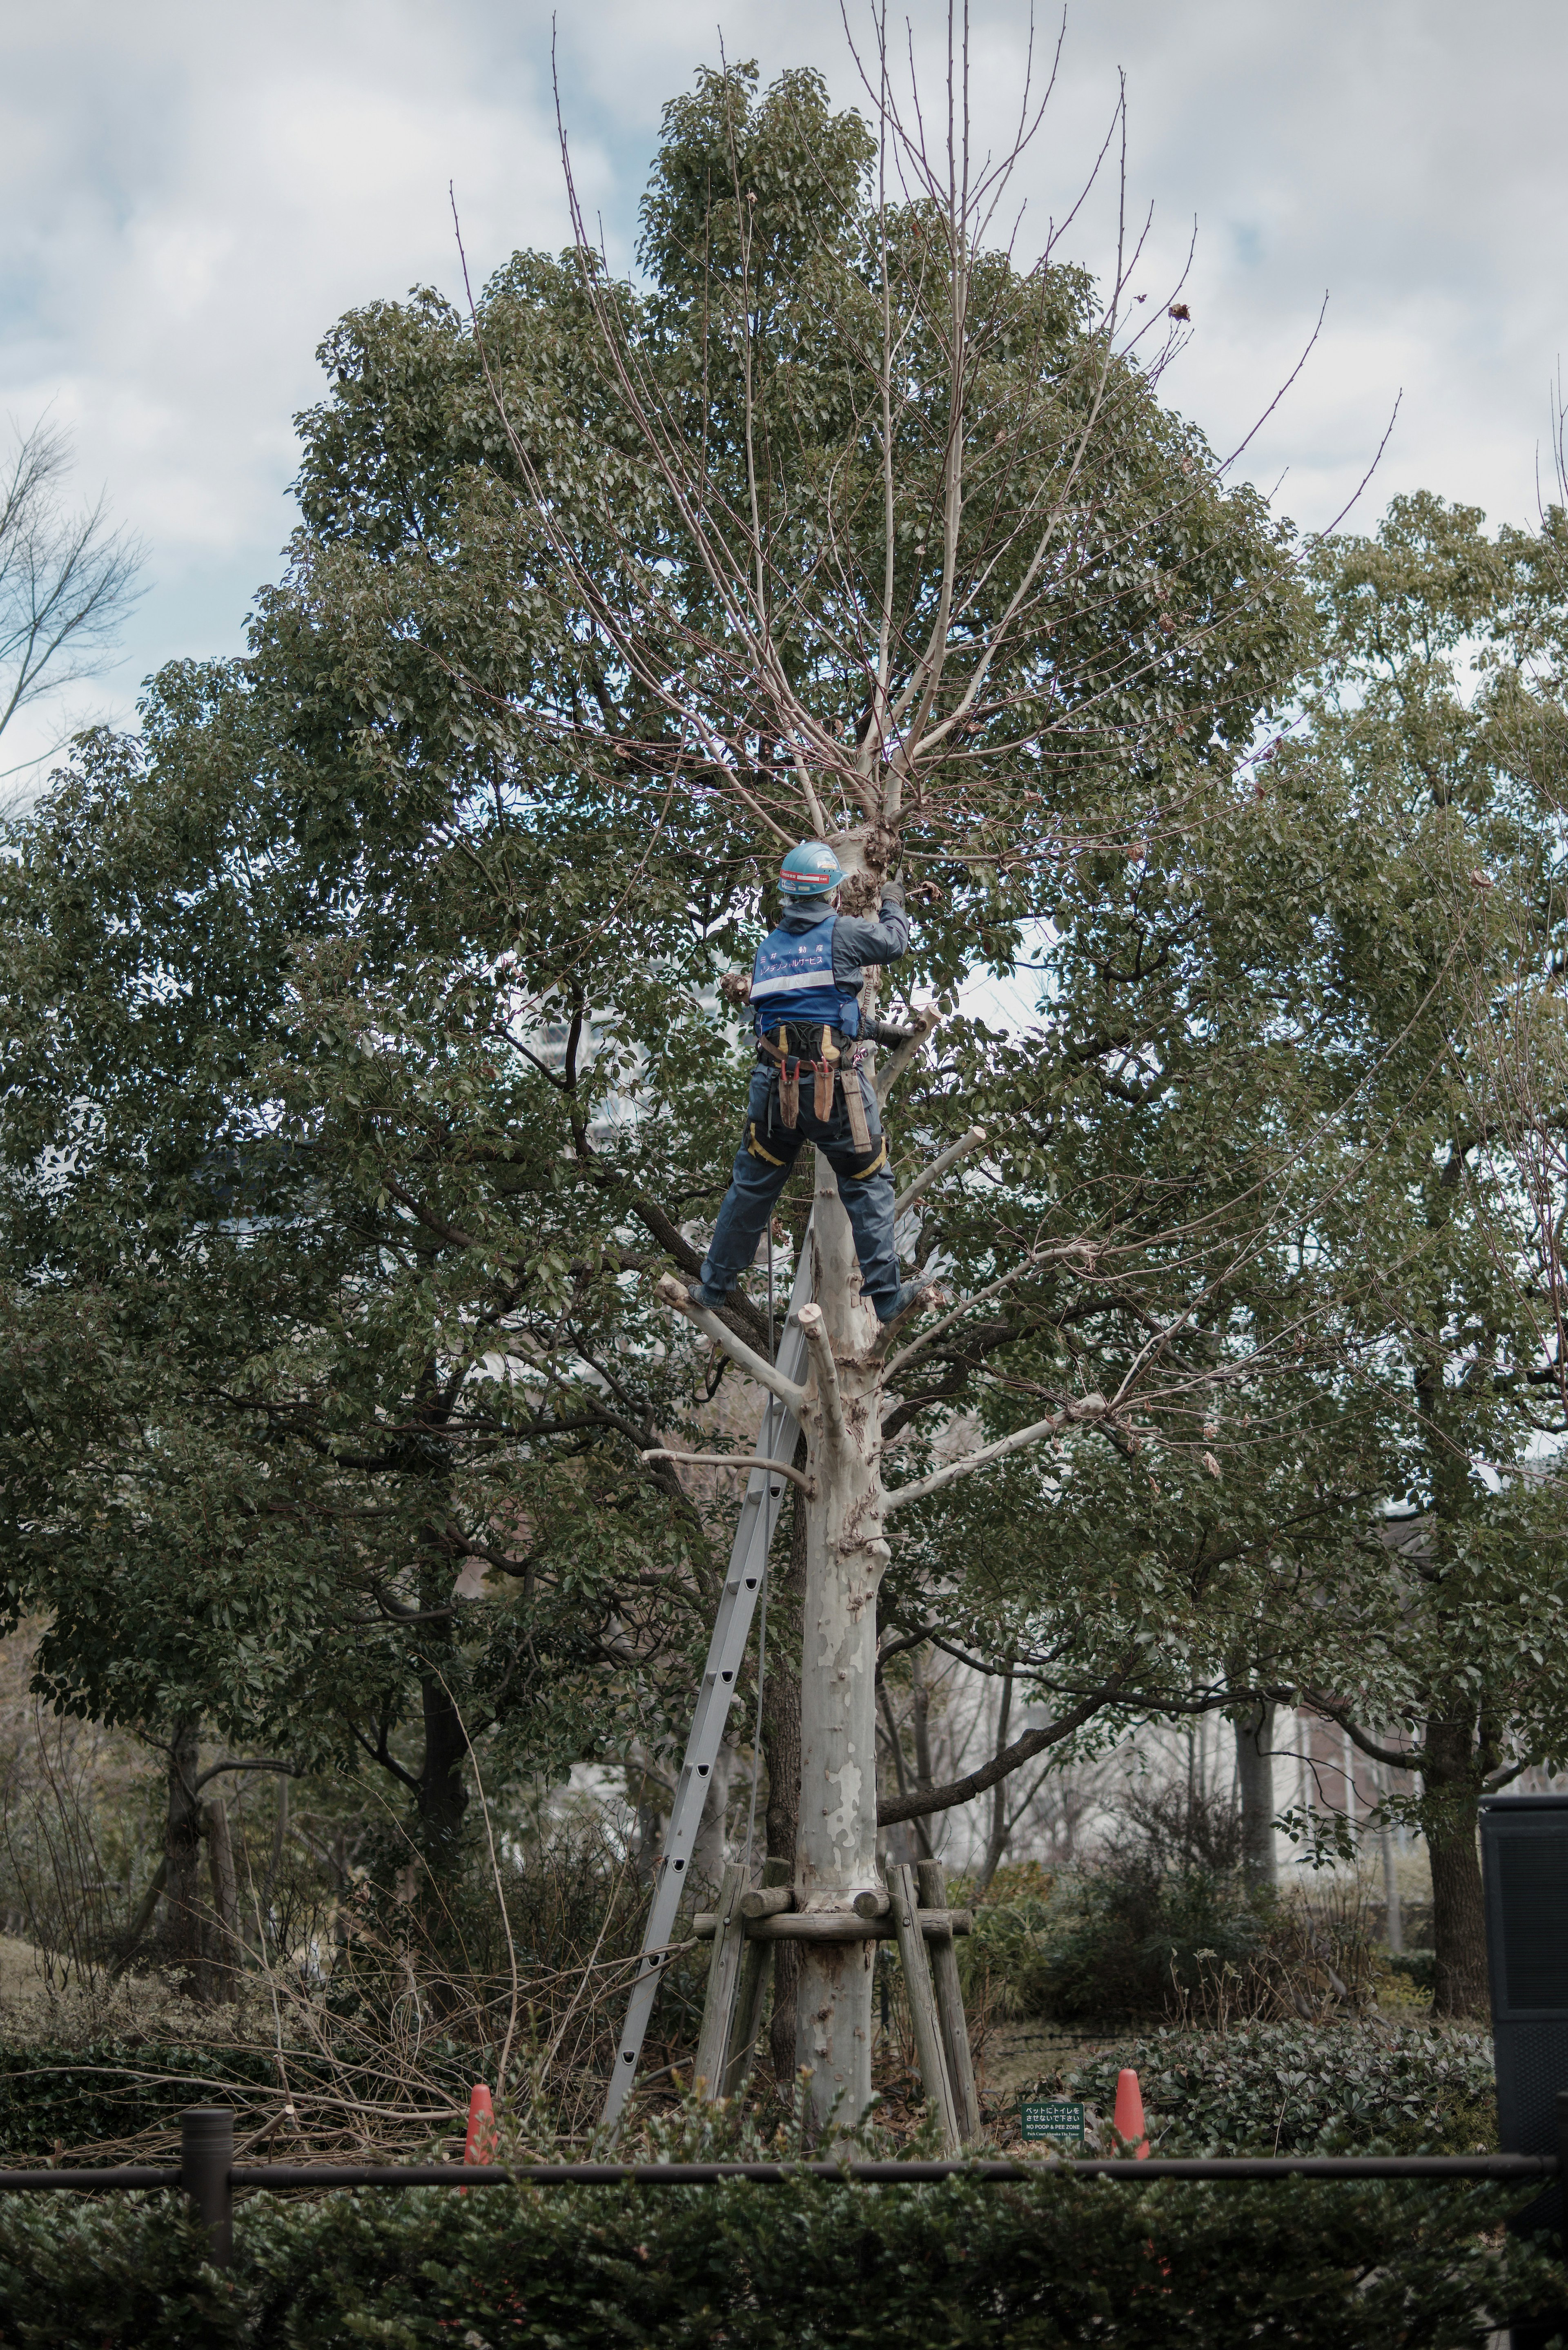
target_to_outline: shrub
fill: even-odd
[[[216,2093],[243,2111],[269,2091],[268,2103],[277,2102],[275,2065],[261,2053],[209,2045],[152,2045],[109,2041],[72,2048],[36,2045],[0,2048],[0,2155],[14,2158],[47,2155],[57,2142],[75,2149],[130,2138],[153,2129],[178,2130],[178,2115],[185,2106],[213,2102]]]
[[[1033,1893],[979,1908],[963,1964],[993,2013],[1116,2022],[1165,2012],[1183,1991],[1192,1995],[1217,1966],[1244,1967],[1261,1950],[1262,1929],[1258,1915],[1243,1903],[1236,1879],[1197,1867],[1165,1876],[1147,1856],[1138,1856],[1082,1874],[1059,1876],[1047,1897]]]
[[[1150,1850],[1113,1851],[1093,1870],[1058,1877],[1044,1888],[981,1904],[960,1962],[976,2002],[999,2018],[1031,2015],[1109,2025],[1169,2016],[1189,2024],[1288,2017],[1358,2005],[1370,1997],[1376,1961],[1366,1898],[1357,1883],[1335,1880],[1261,1901],[1249,1898],[1239,1875],[1195,1866],[1165,1871]]]
[[[1469,2152],[1497,2147],[1497,2120],[1491,2042],[1479,2035],[1420,2026],[1399,2029],[1345,2023],[1319,2027],[1260,2023],[1223,2034],[1162,2033],[1083,2065],[1067,2076],[1068,2093],[1108,2116],[1114,2105],[1117,2070],[1128,2064],[1137,2069],[1152,2140],[1166,2153]]]
[[[340,2350],[372,2342],[398,2350],[455,2343],[472,2350],[905,2350],[915,2342],[958,2350],[1048,2350],[1098,2340],[1129,2350],[1266,2343],[1277,2350],[1479,2350],[1501,2313],[1563,2312],[1562,2278],[1543,2250],[1494,2233],[1512,2202],[1498,2189],[1425,2185],[1096,2186],[1057,2176],[999,2189],[960,2178],[932,2188],[881,2189],[816,2181],[704,2189],[342,2194],[304,2208],[259,2196],[239,2207],[236,2267],[226,2279],[198,2268],[191,2224],[168,2204],[130,2198],[66,2211],[19,2197],[0,2205],[0,2345],[52,2350]]]

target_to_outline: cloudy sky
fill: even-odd
[[[315,346],[343,308],[425,282],[460,292],[446,189],[454,182],[472,261],[482,276],[516,246],[566,242],[545,0],[278,0],[243,9],[232,0],[57,0],[0,4],[0,411],[27,425],[47,410],[73,432],[83,490],[100,489],[146,544],[148,588],[109,676],[5,735],[0,769],[15,769],[67,721],[130,717],[140,679],[168,657],[238,650],[251,594],[271,576],[291,523],[292,415],[319,394]],[[1020,179],[1027,235],[1075,196],[1127,75],[1129,204],[1155,214],[1142,287],[1161,296],[1198,236],[1187,292],[1196,331],[1166,390],[1229,452],[1269,408],[1329,298],[1324,328],[1301,376],[1250,442],[1243,467],[1304,526],[1326,524],[1353,494],[1401,400],[1386,457],[1352,521],[1369,527],[1390,494],[1422,484],[1520,523],[1532,519],[1568,307],[1561,247],[1568,166],[1559,116],[1568,77],[1568,11],[1557,0],[1072,0],[1055,102]],[[822,69],[841,103],[857,88],[836,5],[715,0],[563,0],[557,68],[579,183],[615,254],[627,260],[661,103],[719,54]],[[1020,88],[1028,33],[1027,0],[974,0],[975,117],[998,137]],[[1070,249],[1103,269],[1115,229],[1110,191],[1081,214]],[[911,20],[916,56],[940,74],[946,12],[920,0]]]

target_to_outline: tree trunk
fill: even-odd
[[[198,2002],[206,2002],[212,1997],[205,1948],[206,1908],[201,1895],[201,1805],[195,1785],[199,1766],[200,1723],[194,1720],[182,1720],[174,1725],[169,1751],[165,1844],[164,1896],[168,1964],[184,1977],[184,1987]]]
[[[695,1884],[718,1896],[726,1861],[726,1832],[730,1793],[741,1762],[738,1751],[727,1734],[716,1753],[702,1815],[692,1850],[691,1875]]]
[[[433,1877],[450,1877],[459,1866],[468,1794],[463,1769],[468,1749],[467,1734],[452,1693],[460,1679],[455,1638],[450,1620],[425,1623],[420,1663],[424,1742],[417,1800],[421,1856]],[[430,1545],[423,1556],[419,1587],[421,1609],[433,1613],[450,1605],[453,1562],[440,1542],[441,1523],[431,1525]]]
[[[1483,1898],[1477,1840],[1477,1816],[1480,1783],[1474,1718],[1428,1723],[1424,1748],[1422,1823],[1428,1843],[1432,1877],[1435,1972],[1432,2015],[1462,2017],[1486,2011],[1489,1995]]]
[[[203,1807],[203,1830],[207,1838],[209,1867],[215,1922],[213,1933],[214,1989],[217,1997],[234,2000],[239,1996],[242,1957],[239,1932],[237,1876],[226,1806],[221,1795],[207,1802]]]
[[[1386,1940],[1391,1955],[1402,1954],[1404,1949],[1402,1910],[1397,1871],[1397,1856],[1394,1828],[1386,1814],[1380,1825],[1380,1843],[1386,1901]],[[1392,1787],[1391,1773],[1385,1768],[1381,1775],[1383,1794],[1386,1800]]]
[[[634,1864],[638,1885],[646,1891],[651,1888],[662,1845],[666,1815],[659,1796],[668,1794],[668,1784],[655,1771],[642,1740],[634,1737],[628,1744],[626,1771],[628,1800],[632,1803],[636,1820]]]
[[[917,1648],[911,1652],[912,1726],[915,1752],[917,1794],[929,1796],[934,1786],[929,1734],[929,1690],[924,1669],[923,1650]],[[932,1859],[935,1852],[929,1814],[918,1814],[913,1824],[917,1845],[917,1858]]]
[[[1236,1719],[1234,1725],[1241,1810],[1241,1867],[1244,1886],[1250,1898],[1272,1894],[1277,1883],[1273,1823],[1275,1814],[1272,1744],[1277,1709],[1271,1704],[1253,1707]]]
[[[881,1532],[881,1358],[874,1314],[860,1299],[858,1263],[833,1173],[819,1157],[814,1214],[815,1287],[824,1342],[835,1359],[843,1434],[835,1434],[815,1351],[804,1422],[816,1497],[808,1503],[801,1698],[801,1792],[795,1877],[797,1905],[809,1912],[851,1908],[857,1892],[880,1890],[877,1862],[877,1752],[875,1729],[877,1589],[888,1552]],[[809,2074],[808,2107],[816,2128],[857,2126],[870,2102],[873,1942],[800,1944],[795,2064]]]
[[[461,1850],[462,1825],[469,1797],[462,1768],[467,1752],[467,1737],[450,1690],[451,1670],[447,1658],[428,1660],[421,1680],[425,1744],[419,1785],[418,1808],[423,1857],[434,1875],[449,1875],[455,1868]]]
[[[1007,1810],[1008,1788],[1006,1779],[999,1780],[992,1793],[991,1814],[983,1858],[975,1887],[981,1893],[990,1886],[1012,1836]],[[1013,1674],[1010,1668],[1002,1678],[995,1743],[996,1755],[1002,1754],[1008,1742],[1013,1690]]]
[[[769,1870],[776,1874],[783,1866],[782,1883],[794,1881],[798,1835],[801,1747],[800,1684],[795,1660],[799,1657],[806,1555],[806,1503],[799,1488],[793,1488],[787,1553],[782,1572],[770,1576],[769,1659],[763,1691],[763,1732],[768,1778],[765,1836]],[[770,2050],[776,2084],[784,2094],[795,2073],[797,1944],[783,1939],[774,1946],[774,1982]],[[806,1449],[804,1435],[796,1445],[794,1466],[805,1470]]]

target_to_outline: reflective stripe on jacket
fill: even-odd
[[[859,1033],[859,1007],[857,994],[841,989],[833,976],[833,941],[838,918],[832,916],[804,932],[783,927],[774,930],[758,949],[754,962],[751,994],[755,1027],[760,1035],[784,1024],[802,1026],[828,1026],[851,1038]]]

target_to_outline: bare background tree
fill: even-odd
[[[139,595],[143,550],[130,533],[111,524],[104,494],[79,508],[70,503],[67,485],[73,460],[68,435],[45,417],[26,430],[11,420],[12,446],[0,482],[0,735],[21,712],[47,695],[99,674],[113,644]]]

